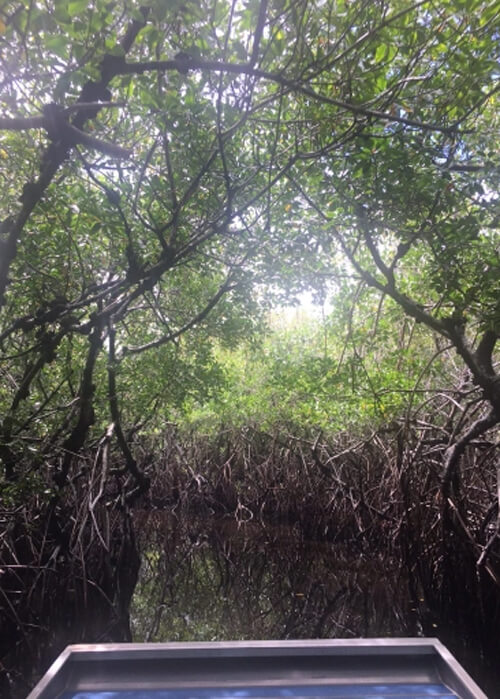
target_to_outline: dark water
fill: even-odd
[[[500,696],[495,690],[496,683],[483,665],[479,656],[462,642],[450,643],[454,635],[447,625],[427,608],[423,597],[410,593],[405,567],[398,558],[371,554],[355,541],[342,545],[305,540],[299,531],[292,527],[238,522],[233,519],[184,522],[162,512],[139,516],[138,527],[142,552],[142,566],[131,609],[132,630],[135,641],[200,641],[257,639],[346,638],[386,636],[437,636],[450,648],[492,699]]]
[[[419,621],[411,601],[400,591],[406,588],[405,574],[398,562],[369,556],[353,547],[341,549],[331,544],[306,541],[292,527],[239,524],[233,520],[217,520],[186,524],[158,513],[149,517],[143,528],[145,547],[142,551],[142,567],[131,610],[133,632],[135,641],[322,638],[397,635],[416,635],[419,631]]]

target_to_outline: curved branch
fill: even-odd
[[[475,439],[480,436],[500,422],[500,417],[493,408],[487,415],[473,423],[467,432],[454,444],[448,449],[445,455],[444,468],[441,485],[441,490],[444,502],[446,502],[450,495],[451,486],[459,461],[467,446]]]
[[[222,296],[235,287],[227,280],[199,313],[186,324],[176,331],[163,336],[157,340],[135,347],[124,347],[123,354],[138,354],[150,349],[156,348],[174,340],[195,326],[206,318],[210,312],[216,305]]]
[[[356,115],[393,123],[398,123],[425,131],[449,134],[457,131],[454,126],[441,126],[401,116],[397,114],[375,110],[324,95],[297,81],[285,77],[279,73],[275,73],[256,68],[247,63],[239,64],[220,61],[213,61],[197,59],[190,56],[185,56],[181,58],[159,61],[127,62],[123,61],[116,66],[116,75],[142,74],[151,71],[161,71],[176,70],[181,73],[185,73],[190,70],[205,70],[217,72],[223,72],[238,75],[246,75],[275,83],[289,90],[309,97],[317,102],[334,106]]]
[[[498,334],[492,330],[487,330],[483,335],[478,345],[474,355],[478,364],[485,373],[494,376],[495,372],[493,366],[493,354],[498,337]]]

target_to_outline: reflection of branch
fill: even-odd
[[[497,464],[497,498],[496,502],[497,514],[497,519],[495,528],[484,548],[482,553],[477,562],[477,568],[479,569],[485,565],[486,560],[493,545],[500,535],[500,461]],[[488,566],[487,569],[489,573]]]

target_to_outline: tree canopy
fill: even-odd
[[[320,297],[331,292],[349,306],[369,287],[457,351],[486,407],[449,449],[444,478],[448,479],[467,443],[500,421],[500,382],[493,352],[500,333],[500,253],[498,231],[498,41],[500,22],[498,3],[486,0],[300,0],[187,0],[139,2],[35,0],[5,3],[0,11],[0,169],[3,190],[0,227],[1,459],[7,484],[47,469],[57,489],[69,483],[77,453],[100,439],[114,439],[125,459],[124,482],[129,493],[146,490],[149,481],[138,465],[130,441],[151,417],[183,404],[187,396],[207,397],[222,377],[213,346],[234,347],[261,327],[267,308],[312,288]]]

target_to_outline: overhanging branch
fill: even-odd
[[[277,84],[290,91],[305,95],[317,102],[337,107],[355,115],[363,116],[380,121],[398,123],[421,130],[449,134],[457,130],[454,126],[442,126],[404,117],[397,114],[375,110],[324,95],[297,81],[285,77],[279,73],[275,73],[256,68],[250,63],[237,64],[228,62],[197,59],[190,56],[184,56],[180,58],[159,61],[127,62],[123,59],[117,62],[115,75],[142,74],[146,72],[175,70],[184,74],[190,70],[204,70],[239,75],[246,75]]]
[[[110,93],[106,86],[117,73],[112,72],[117,61],[106,60],[106,55],[101,64],[101,79],[97,82],[90,80],[83,86],[77,103],[83,104],[83,109],[77,110],[70,125],[67,120],[67,113],[61,108],[62,113],[70,135],[69,143],[50,144],[43,157],[39,178],[34,182],[26,182],[20,199],[22,206],[17,215],[0,222],[0,226],[7,235],[0,245],[0,309],[4,304],[10,266],[15,258],[24,227],[34,209],[42,198],[45,191],[52,181],[59,168],[68,156],[69,148],[74,145],[76,136],[78,136],[76,143],[84,143],[103,152],[110,147],[114,157],[128,157],[129,153],[123,150],[117,151],[121,147],[94,140],[81,130],[86,122],[97,114],[102,104],[109,104]],[[52,141],[58,138],[57,127],[54,131],[53,112],[52,105],[48,105],[43,116],[33,117],[34,121],[18,121],[16,129],[33,128],[34,122],[39,129],[40,119],[43,121],[42,128],[51,122],[47,130]],[[131,22],[123,39],[120,44],[125,53],[129,51],[139,31],[145,24],[148,8],[140,8],[144,19],[136,19]],[[93,109],[88,107],[91,102],[99,104]]]
[[[138,354],[150,349],[156,348],[161,346],[176,339],[189,330],[204,320],[222,297],[226,293],[235,287],[228,279],[219,289],[216,293],[199,313],[187,323],[176,331],[163,336],[157,340],[135,347],[124,347],[123,354],[126,355]]]

